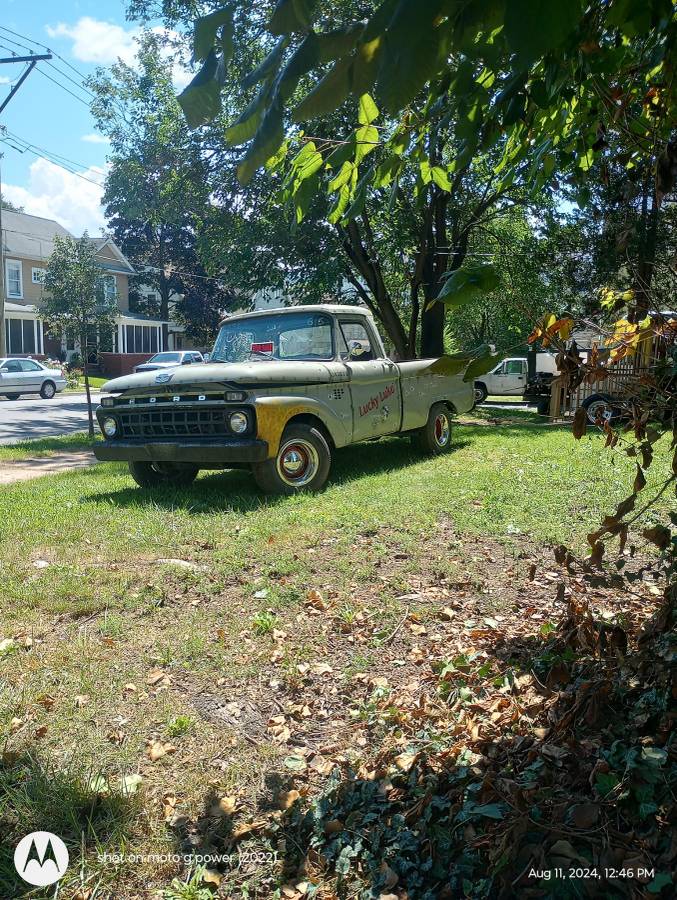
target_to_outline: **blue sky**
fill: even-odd
[[[88,94],[79,87],[80,77],[93,73],[98,66],[108,66],[120,57],[133,65],[137,25],[125,21],[125,0],[6,0],[1,0],[0,25],[0,58],[27,52],[22,44],[40,53],[46,44],[56,55],[51,62],[56,69],[43,62],[32,72],[0,116],[0,125],[8,130],[0,136],[14,144],[0,143],[3,195],[14,203],[24,206],[27,212],[56,219],[75,234],[80,234],[86,227],[92,235],[106,224],[100,206],[101,189],[108,145],[96,130],[86,102]],[[0,103],[24,69],[22,64],[0,65]],[[67,158],[66,166],[84,178],[57,166],[53,154]],[[18,152],[28,142],[50,159],[44,159],[29,151]],[[176,69],[177,86],[184,85],[190,76]]]

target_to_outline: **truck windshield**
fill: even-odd
[[[333,358],[333,321],[328,315],[314,313],[295,313],[273,314],[225,322],[221,327],[212,354],[211,362],[240,362],[257,359],[300,360],[329,360]]]

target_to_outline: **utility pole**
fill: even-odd
[[[5,272],[4,249],[4,236],[2,228],[2,180],[0,171],[0,358],[4,357],[7,351],[6,342],[5,311]],[[34,54],[22,56],[14,56],[7,58],[0,58],[0,65],[21,62],[29,63],[27,67],[0,106],[0,114],[1,114],[39,61],[52,59],[52,53]]]

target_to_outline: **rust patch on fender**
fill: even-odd
[[[274,458],[278,451],[282,433],[288,421],[295,416],[304,413],[317,414],[313,408],[301,403],[290,403],[284,400],[276,402],[255,403],[258,437],[268,443],[269,458]]]

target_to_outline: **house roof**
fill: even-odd
[[[23,213],[19,213],[2,209],[2,235],[5,253],[10,256],[16,256],[42,260],[48,259],[54,249],[54,239],[56,235],[63,237],[71,236],[69,232],[56,221]]]
[[[66,237],[74,237],[69,231],[54,220],[2,209],[2,234],[5,255],[47,261],[53,250],[55,236]],[[134,274],[135,270],[109,236],[100,236],[89,239],[97,252],[97,260],[104,269],[125,274]]]

